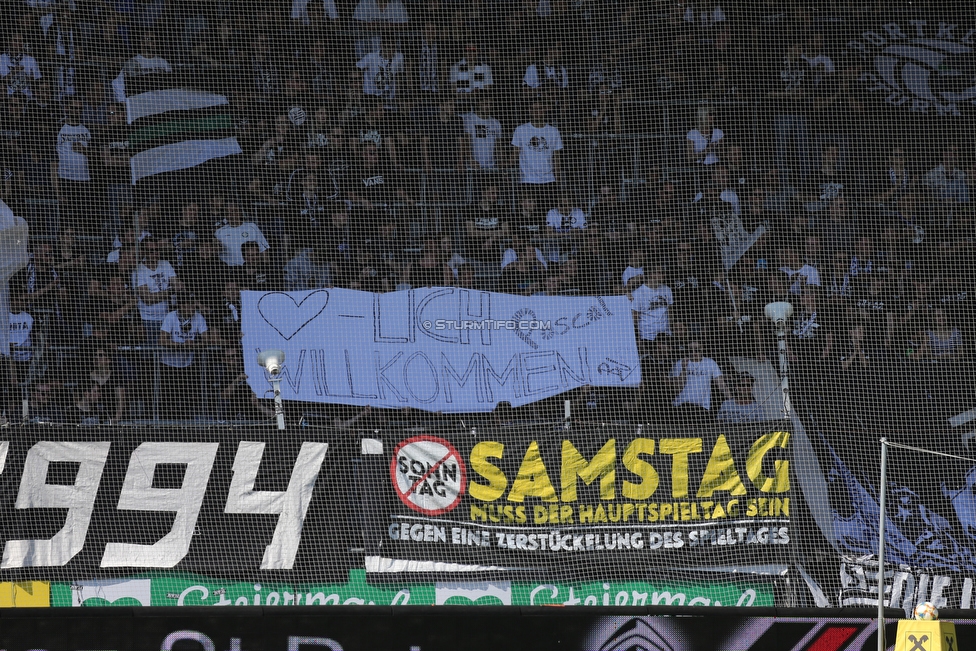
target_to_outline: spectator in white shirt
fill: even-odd
[[[670,335],[669,308],[674,302],[672,290],[663,281],[663,273],[659,266],[648,267],[648,275],[640,273],[627,280],[634,284],[640,283],[631,293],[632,308],[641,340],[650,342],[655,340],[661,334]]]
[[[564,193],[560,197],[558,204],[547,213],[546,221],[549,238],[547,245],[547,252],[549,260],[555,262],[565,262],[576,254],[579,236],[587,226],[586,217],[582,209],[574,206],[568,195]]]
[[[22,363],[29,363],[33,356],[31,335],[35,319],[26,311],[27,303],[19,293],[13,293],[10,297],[9,330],[10,358],[13,362]]]
[[[147,333],[147,339],[150,344],[156,344],[162,322],[170,311],[169,299],[174,291],[179,291],[183,285],[169,261],[160,259],[159,243],[157,239],[150,237],[143,241],[142,246],[143,260],[133,273],[132,283],[138,298],[138,308]]]
[[[487,94],[479,94],[477,98],[476,110],[462,115],[465,131],[470,139],[470,144],[468,148],[475,169],[492,170],[497,168],[496,145],[502,134],[501,122],[493,116],[493,102]]]
[[[693,415],[701,415],[702,411],[707,412],[711,407],[712,382],[716,383],[727,399],[733,398],[725,382],[720,368],[714,360],[703,355],[702,344],[696,340],[691,340],[687,346],[688,356],[677,361],[672,369],[672,380],[679,393],[672,403],[674,407],[685,407]]]
[[[206,342],[208,329],[206,321],[198,310],[199,306],[193,297],[184,293],[178,300],[177,309],[167,313],[162,323],[158,337],[158,344],[166,349],[160,357],[162,375],[163,399],[160,403],[166,406],[174,417],[181,417],[187,413],[187,407],[191,408],[190,413],[197,413],[192,407],[197,401],[196,397],[200,392],[200,378],[193,366],[196,358],[194,351]]]
[[[23,395],[21,386],[27,379],[31,360],[33,356],[31,337],[34,321],[28,311],[26,302],[21,294],[12,291],[10,298],[9,330],[8,328],[10,348],[8,358],[0,357],[0,388],[0,423],[2,423],[4,410],[9,419],[17,420]],[[4,375],[7,369],[5,362],[9,362],[9,384]]]
[[[719,148],[725,135],[722,130],[714,127],[714,117],[709,107],[703,107],[699,109],[696,128],[688,132],[687,136],[688,160],[705,165],[712,165],[719,162]]]
[[[559,129],[546,122],[547,106],[541,101],[534,101],[530,109],[531,120],[515,129],[511,143],[518,153],[518,162],[521,175],[520,179],[523,190],[531,188],[538,203],[551,205],[551,199],[545,195],[552,193],[544,191],[559,181],[559,158],[557,153],[564,148]]]
[[[779,251],[778,257],[781,263],[779,270],[787,275],[790,294],[802,294],[805,286],[821,286],[821,278],[818,270],[813,265],[808,263],[802,264],[798,253],[794,249],[786,248]]]
[[[264,235],[255,223],[249,221],[245,222],[240,208],[236,202],[230,201],[225,204],[227,224],[218,229],[215,234],[216,239],[223,245],[224,249],[221,255],[222,262],[230,266],[242,266],[244,262],[242,247],[245,242],[252,241],[257,243],[262,254],[269,249],[269,245]]]
[[[388,101],[394,100],[396,96],[397,76],[404,71],[405,64],[402,52],[397,51],[390,40],[384,40],[378,51],[368,53],[357,62],[357,68],[363,71],[363,90],[364,94],[383,98]]]
[[[73,99],[67,102],[65,123],[58,132],[56,148],[58,158],[57,171],[53,178],[59,202],[61,218],[79,226],[85,233],[96,234],[96,226],[94,216],[94,197],[89,162],[90,158],[89,149],[93,135],[81,121],[82,106],[80,100]]]
[[[23,36],[19,33],[11,36],[7,51],[0,56],[0,74],[6,87],[8,96],[21,93],[32,99],[31,83],[40,79],[42,75],[39,64],[35,58],[24,52],[23,41]]]

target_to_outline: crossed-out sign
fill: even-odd
[[[441,515],[454,509],[459,503],[466,487],[466,469],[463,459],[454,447],[446,440],[428,435],[419,435],[400,442],[394,450],[390,468],[392,482],[400,500],[411,509],[429,516]]]

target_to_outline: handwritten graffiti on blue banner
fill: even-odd
[[[394,408],[409,407],[442,412],[489,412],[502,400],[519,407],[582,386],[638,387],[641,377],[630,301],[623,297],[527,297],[453,288],[426,288],[383,294],[337,289],[302,292],[242,292],[243,346],[250,386],[261,397],[270,391],[269,377],[256,363],[256,351],[279,349],[287,355],[281,372],[283,399]]]

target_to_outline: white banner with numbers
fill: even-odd
[[[426,288],[383,294],[337,289],[302,292],[242,292],[243,349],[250,385],[258,396],[270,395],[269,377],[256,361],[257,352],[274,348],[285,353],[281,388],[284,399],[393,408],[409,407],[440,412],[485,412],[504,400],[518,407],[582,386],[639,386],[641,377],[630,301],[623,297],[526,297],[455,288]]]
[[[300,575],[314,558],[318,574],[340,579],[347,576],[348,565],[334,550],[348,548],[347,504],[333,477],[343,476],[342,455],[329,441],[330,433],[308,434],[300,438],[278,436],[277,430],[250,428],[245,440],[234,430],[135,430],[28,427],[0,439],[0,582],[18,580],[25,568],[35,572],[31,577],[82,580],[112,576],[126,568],[148,571],[163,569],[237,578],[254,577],[271,570]]]

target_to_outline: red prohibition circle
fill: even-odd
[[[391,481],[399,499],[408,507],[413,510],[429,516],[441,515],[455,509],[460,502],[466,489],[466,467],[462,457],[449,441],[429,435],[419,435],[404,440],[398,443],[393,452],[390,467],[390,473]],[[421,481],[424,480],[446,460],[453,456],[457,461],[460,471],[460,478],[457,496],[453,502],[447,506],[439,509],[425,509],[410,501],[409,494],[401,491],[397,479],[397,461],[399,453],[403,448],[411,444],[425,441],[435,443],[444,447],[448,450],[448,454],[425,474]]]

